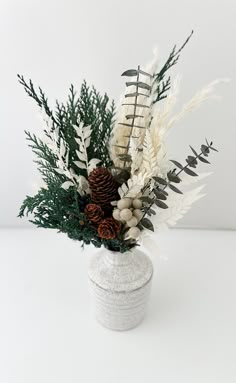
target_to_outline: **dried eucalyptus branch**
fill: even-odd
[[[127,87],[131,86],[135,86],[135,91],[131,93],[127,93],[124,98],[130,98],[130,97],[134,98],[134,101],[129,103],[123,103],[122,106],[133,106],[133,113],[129,114],[125,116],[127,120],[132,120],[129,123],[125,122],[121,122],[118,124],[130,128],[129,133],[125,136],[127,139],[127,145],[112,145],[120,148],[125,149],[125,153],[119,154],[119,158],[124,161],[124,169],[126,166],[126,162],[130,162],[131,158],[129,156],[128,152],[130,147],[130,143],[132,138],[139,138],[133,136],[133,132],[135,128],[142,129],[146,129],[146,127],[135,123],[137,118],[144,118],[143,114],[137,114],[137,108],[145,108],[149,109],[149,105],[142,103],[138,102],[140,96],[143,96],[147,98],[150,96],[151,86],[145,82],[140,81],[140,74],[147,77],[152,78],[152,75],[140,69],[140,66],[138,66],[138,69],[130,69],[125,71],[121,76],[127,76],[129,77],[136,76],[136,81],[130,81],[125,83]],[[140,92],[140,88],[145,90],[149,92],[147,93]]]
[[[209,143],[206,139],[206,145],[202,143],[200,153],[197,153],[195,149],[190,146],[194,156],[188,156],[186,159],[187,164],[184,166],[177,161],[173,160],[170,161],[180,170],[176,173],[176,169],[172,170],[167,173],[167,179],[159,177],[153,177],[153,180],[157,183],[152,191],[155,195],[154,197],[144,197],[141,199],[149,205],[144,208],[144,214],[142,220],[140,221],[140,225],[153,230],[153,226],[151,222],[146,217],[147,214],[151,216],[152,214],[152,207],[154,204],[158,207],[163,209],[167,209],[168,205],[163,201],[167,200],[168,194],[165,189],[168,187],[173,191],[179,194],[183,194],[181,190],[171,183],[180,183],[182,179],[178,176],[183,172],[194,177],[199,175],[189,168],[196,168],[198,161],[209,164],[211,163],[204,157],[208,157],[210,150],[215,151],[219,151],[213,147],[213,142]],[[145,221],[143,226],[143,220]],[[147,227],[148,223],[150,227]]]

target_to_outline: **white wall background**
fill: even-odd
[[[79,89],[81,82],[84,77],[102,92],[106,91],[113,98],[117,100],[124,89],[124,80],[119,76],[125,69],[145,63],[151,58],[153,48],[157,43],[164,61],[174,43],[181,44],[192,29],[196,30],[194,36],[184,51],[177,67],[172,71],[173,75],[179,72],[183,74],[179,107],[193,95],[195,91],[216,78],[223,77],[231,77],[231,83],[219,86],[217,92],[221,97],[220,101],[211,100],[175,127],[169,138],[170,149],[173,157],[182,161],[189,153],[188,144],[199,147],[205,137],[212,139],[221,152],[211,157],[212,163],[211,168],[204,168],[215,172],[207,181],[207,196],[196,204],[191,211],[181,222],[181,226],[236,229],[236,210],[235,193],[236,187],[235,158],[236,136],[235,88],[236,48],[235,40],[236,30],[236,8],[234,0],[181,0],[177,1],[155,0],[118,0],[85,0],[0,0],[0,121],[1,127],[0,174],[1,178],[0,201],[0,226],[25,226],[27,222],[16,218],[20,204],[25,195],[34,193],[33,184],[37,174],[32,160],[32,156],[24,138],[24,129],[37,132],[40,124],[36,117],[37,107],[25,94],[16,79],[16,73],[24,74],[26,78],[30,77],[45,90],[52,102],[57,98],[63,100],[72,81]]]

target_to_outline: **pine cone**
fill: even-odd
[[[118,222],[111,217],[110,217],[101,221],[101,222],[98,227],[98,233],[100,237],[100,238],[107,239],[114,239],[120,229],[120,226]]]
[[[107,168],[103,167],[98,167],[93,170],[90,174],[88,178],[90,188],[92,195],[92,201],[96,204],[102,207],[103,209],[111,206],[110,203],[115,200],[119,199],[118,192],[118,185],[113,176]]]
[[[100,206],[99,206],[95,204],[87,204],[84,211],[84,214],[87,216],[88,220],[96,224],[100,224],[98,223],[103,219],[104,213]]]

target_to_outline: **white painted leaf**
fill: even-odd
[[[128,188],[126,184],[124,182],[121,186],[120,188],[119,186],[118,192],[121,198],[127,193],[129,189]]]
[[[73,186],[73,183],[70,181],[65,181],[61,186],[63,189],[68,190],[70,186]]]
[[[78,175],[74,173],[73,175],[73,179],[75,179],[78,184],[79,181],[81,176]]]
[[[69,150],[67,150],[67,152],[65,160],[67,166],[68,168],[69,162]]]
[[[80,161],[74,161],[74,164],[80,168],[83,169],[87,169],[86,165],[82,162]]]
[[[54,135],[55,141],[57,141],[59,137],[59,127],[56,127],[54,131]]]
[[[62,160],[58,160],[56,163],[58,168],[63,169],[64,169],[64,164]]]
[[[91,192],[90,191],[89,186],[89,184],[87,180],[84,176],[80,176],[80,180],[79,182],[81,189],[87,193]]]
[[[128,180],[127,184],[129,189],[132,188],[133,184],[133,183],[132,179],[128,179]]]
[[[73,178],[71,172],[68,170],[67,169],[64,173],[67,178],[72,179]]]
[[[54,170],[59,174],[64,174],[64,170],[58,168],[56,169]]]
[[[83,133],[84,139],[88,138],[88,136],[89,138],[92,132],[91,127],[92,126],[86,126],[85,128],[84,126]]]
[[[80,151],[76,150],[76,153],[79,159],[82,161],[86,162],[87,159],[85,153],[81,153]]]
[[[66,148],[64,143],[62,139],[60,141],[60,156],[63,157],[64,157],[64,156],[66,152]]]
[[[94,158],[95,159],[91,159],[89,162],[88,166],[88,170],[89,174],[95,167],[96,169],[97,164],[101,162],[101,160]]]
[[[75,138],[75,140],[80,146],[82,143],[82,142],[80,138]]]
[[[88,137],[85,141],[85,145],[87,149],[90,145],[91,137]]]

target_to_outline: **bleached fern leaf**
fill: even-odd
[[[167,204],[168,202],[168,209],[162,209],[154,208],[154,210],[159,210],[157,215],[153,216],[153,223],[155,227],[161,228],[165,227],[174,226],[177,222],[179,220],[189,211],[193,203],[202,198],[205,194],[201,193],[204,187],[204,185],[196,188],[190,191],[185,192],[183,195],[175,193],[171,191],[168,191],[169,194]]]
[[[143,151],[143,163],[142,161],[141,169],[145,169],[146,172],[149,178],[156,174],[158,168],[157,167],[157,157],[155,154],[154,145],[153,147],[152,139],[150,133],[150,132],[147,128],[144,140]]]
[[[187,187],[196,183],[200,182],[207,177],[213,174],[213,172],[210,172],[198,173],[198,177],[191,177],[187,174],[183,172],[181,174],[181,179],[182,181],[180,185],[186,187]]]
[[[138,196],[145,184],[145,180],[146,176],[144,173],[137,175],[135,175],[130,178],[127,183],[123,183],[119,189],[118,188],[118,192],[121,198],[127,197],[132,198],[134,198]]]
[[[181,111],[169,120],[167,128],[170,129],[174,124],[180,120],[187,114],[191,112],[201,105],[203,102],[210,98],[214,96],[215,86],[223,82],[227,82],[230,80],[228,79],[219,79],[212,82],[202,89],[196,93],[192,99],[187,103],[184,105]]]
[[[75,131],[76,129],[77,138],[75,139],[80,149],[75,151],[79,160],[74,161],[74,163],[78,168],[82,169],[86,169],[88,174],[96,167],[99,162],[102,162],[98,159],[94,158],[89,161],[88,160],[87,150],[90,144],[91,140],[91,132],[92,134],[91,126],[84,126],[83,122],[80,122],[79,126],[74,125]]]

